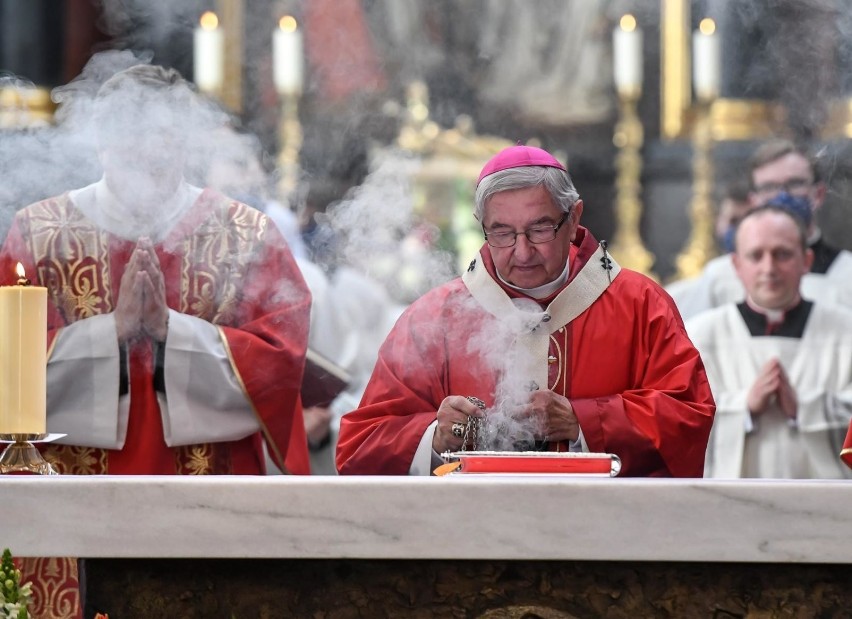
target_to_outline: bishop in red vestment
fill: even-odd
[[[462,277],[430,291],[407,309],[386,340],[360,407],[342,418],[336,463],[341,474],[427,474],[441,463],[439,453],[461,449],[465,439],[458,427],[469,419],[501,410],[536,442],[549,449],[614,453],[622,459],[622,475],[701,477],[715,406],[699,354],[691,343],[671,298],[649,278],[622,268],[579,222],[583,206],[563,165],[542,149],[516,145],[501,152],[486,165],[477,186],[476,211],[487,241]],[[484,402],[486,412],[470,400],[470,396]],[[503,423],[507,432],[515,431],[514,425]]]

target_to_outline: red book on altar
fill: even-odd
[[[843,447],[840,453],[841,459],[852,469],[852,421],[851,421]]]
[[[615,454],[572,452],[537,452],[462,451],[445,453],[442,457],[448,462],[435,474],[487,474],[510,475],[573,475],[615,477],[620,472],[621,464],[620,460]]]
[[[335,397],[345,389],[351,380],[350,376],[347,371],[319,353],[309,348],[306,354],[305,368],[301,390],[301,396],[303,407],[307,408],[313,406],[326,407],[333,401]]]

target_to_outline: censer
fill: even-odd
[[[434,471],[436,475],[461,474],[540,475],[574,475],[608,477],[616,477],[621,469],[621,462],[617,455],[607,453],[565,452],[547,451],[547,441],[510,441],[512,450],[494,450],[493,446],[506,443],[507,425],[497,416],[487,414],[483,417],[468,417],[462,437],[462,446],[459,451],[442,453],[441,457],[446,462]],[[482,410],[486,410],[484,402],[476,397],[467,397]]]

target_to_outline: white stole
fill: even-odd
[[[609,286],[620,271],[620,267],[611,256],[600,245],[573,280],[555,297],[545,310],[531,311],[518,306],[488,272],[477,255],[461,278],[474,299],[487,311],[499,320],[514,337],[504,358],[505,369],[529,391],[548,388],[548,352],[551,335],[569,323],[592,305]]]

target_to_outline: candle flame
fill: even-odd
[[[635,17],[629,13],[622,16],[620,20],[619,25],[622,30],[627,32],[631,32],[635,30],[637,26],[637,22]]]
[[[699,29],[701,33],[707,36],[714,34],[716,27],[714,20],[710,18],[705,18],[700,21],[699,25]]]
[[[219,21],[217,15],[211,11],[207,11],[201,15],[200,20],[200,25],[203,30],[215,30],[218,26]]]
[[[16,274],[17,274],[19,278],[25,278],[25,271],[24,266],[19,261],[16,265]]]
[[[293,16],[285,15],[279,21],[279,28],[286,32],[293,32],[297,30],[298,25],[296,20]]]

